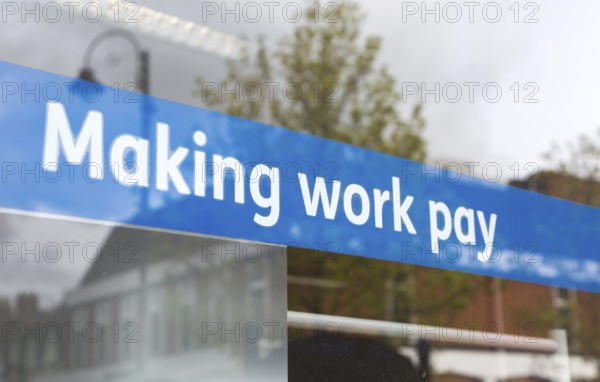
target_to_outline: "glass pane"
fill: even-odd
[[[179,381],[219,379],[225,381],[268,380],[285,381],[287,370],[287,350],[283,329],[286,323],[285,248],[281,247],[86,222],[35,216],[3,213],[0,217],[2,229],[3,263],[0,269],[0,316],[3,338],[2,381]]]
[[[288,320],[290,327],[289,359],[290,381],[343,381],[360,375],[360,380],[371,381],[590,381],[599,378],[597,359],[599,342],[598,317],[600,310],[600,297],[594,293],[554,288],[549,286],[330,253],[288,248]]]

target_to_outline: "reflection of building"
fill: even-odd
[[[314,313],[322,316],[310,316],[306,324],[322,318],[326,322],[338,320],[345,333],[357,336],[375,336],[413,359],[413,365],[418,366],[417,354],[414,344],[422,337],[433,343],[430,362],[434,376],[433,381],[467,382],[471,381],[494,382],[515,381],[565,381],[556,377],[560,370],[567,371],[562,365],[570,365],[571,377],[580,380],[593,380],[597,375],[595,363],[586,357],[592,355],[582,344],[600,343],[591,339],[591,334],[598,331],[588,325],[584,332],[582,324],[576,331],[571,324],[575,317],[574,308],[566,309],[572,295],[587,296],[588,301],[596,295],[580,292],[568,291],[567,295],[561,295],[560,290],[547,286],[467,274],[458,274],[449,271],[391,263],[379,260],[340,255],[336,255],[327,262],[314,263],[314,256],[296,257],[298,261],[289,263],[288,307],[291,311]],[[600,303],[582,306],[577,310],[580,317],[600,312]],[[560,357],[558,352],[569,349],[569,357]],[[390,318],[390,310],[401,313]],[[298,321],[300,313],[293,313],[292,317]],[[293,257],[295,249],[287,249]]]
[[[600,329],[597,324],[600,320],[600,295],[598,294],[560,288],[552,288],[552,299],[555,310],[556,325],[565,329],[569,334],[569,346],[577,353],[582,354],[593,359],[600,360]],[[531,176],[523,181],[510,182],[513,186],[544,194],[595,207],[600,207],[600,182],[592,178],[583,179],[567,173],[550,171],[542,171]]]
[[[529,190],[592,206],[600,207],[600,183],[592,179],[582,179],[569,174],[549,171],[544,171],[535,174],[522,181],[514,181],[510,183],[513,186]]]
[[[0,380],[9,382],[16,381],[29,381],[29,376],[39,371],[51,371],[58,370],[61,366],[59,357],[64,349],[63,343],[61,343],[55,323],[61,319],[62,310],[58,309],[51,311],[41,311],[38,306],[38,299],[36,295],[24,293],[17,296],[15,310],[11,309],[9,300],[0,300],[0,320],[2,327],[2,342],[1,359],[2,371]]]
[[[59,314],[39,312],[35,296],[25,295],[19,298],[19,316],[15,321],[25,322],[39,337],[29,335],[24,343],[17,335],[14,342],[5,347],[5,375],[11,375],[6,381],[178,381],[218,378],[223,381],[246,380],[254,375],[257,380],[270,380],[263,372],[268,371],[279,381],[286,371],[286,347],[282,344],[286,313],[285,248],[259,244],[229,241],[121,227],[115,228],[103,247],[102,254],[89,269],[77,289],[67,294]],[[258,333],[256,328],[266,329],[265,323],[279,323],[280,328],[272,333]],[[63,332],[60,341],[50,341],[49,327],[56,327]],[[0,301],[0,313],[7,311],[7,303]]]
[[[431,363],[435,381],[455,382],[554,381],[578,380],[583,381],[598,380],[597,360],[600,359],[600,296],[596,294],[522,282],[505,280],[341,255],[319,256],[330,261],[315,262],[313,254],[302,257],[295,254],[298,249],[289,249],[290,256],[300,259],[288,265],[289,295],[289,310],[294,311],[350,318],[347,332],[356,335],[375,335],[411,358],[415,366],[419,363],[413,341],[423,336],[432,342]],[[541,173],[537,177],[513,185],[600,207],[600,183],[552,173]],[[419,324],[407,327],[416,333],[411,337],[402,334],[402,322]],[[311,323],[320,316],[310,316]],[[559,353],[568,350],[568,357]],[[497,336],[508,341],[496,341]],[[359,319],[375,320],[367,323]],[[481,340],[470,340],[470,335]]]
[[[595,362],[589,356],[595,357],[594,347],[600,346],[597,324],[600,313],[600,300],[595,294],[562,290],[547,286],[466,274],[453,274],[449,271],[407,266],[404,278],[394,279],[385,271],[398,265],[379,260],[336,255],[337,261],[319,265],[314,262],[314,256],[309,254],[288,265],[288,306],[291,311],[306,312],[335,317],[311,316],[305,324],[309,327],[317,320],[345,322],[338,317],[348,317],[374,320],[370,322],[360,321],[346,322],[344,332],[353,335],[377,336],[387,343],[413,359],[413,365],[418,365],[414,343],[422,337],[433,343],[431,363],[435,377],[432,381],[516,381],[564,381],[555,377],[562,370],[578,380],[591,381],[598,376]],[[586,321],[574,326],[569,312],[575,312]],[[396,305],[395,310],[407,314],[389,319],[390,304]],[[586,304],[569,308],[574,295]],[[414,297],[402,295],[407,288],[413,291]],[[390,293],[390,283],[396,282],[395,292]],[[406,322],[408,326],[394,326],[394,322]],[[560,351],[568,351],[569,357],[559,356]]]
[[[102,370],[106,380],[142,373],[151,377],[161,376],[170,381],[203,375],[203,368],[225,380],[242,378],[247,369],[245,362],[256,361],[253,356],[258,350],[248,351],[257,345],[241,339],[245,322],[285,322],[285,270],[281,248],[260,245],[128,229],[117,227],[105,245],[113,253],[103,257],[89,270],[80,288],[67,296],[67,305],[75,322],[95,321],[108,333],[97,343],[82,341],[81,335],[71,348],[70,369]],[[179,364],[176,370],[161,370],[159,364]],[[190,357],[194,353],[207,362]]]

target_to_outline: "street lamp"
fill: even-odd
[[[79,73],[79,78],[83,80],[98,83],[95,73],[91,66],[92,55],[99,44],[108,39],[115,37],[123,38],[130,43],[134,50],[137,58],[136,81],[139,93],[145,95],[149,95],[150,88],[149,83],[149,53],[143,49],[139,41],[133,33],[126,30],[118,29],[111,29],[100,34],[93,39],[87,48],[84,57],[84,64]],[[140,267],[140,287],[139,292],[140,298],[139,313],[140,331],[142,338],[148,333],[145,328],[146,320],[146,307],[147,261],[146,256],[142,255]],[[151,108],[149,97],[143,96],[140,99],[140,110],[141,114],[140,119],[142,136],[148,139]],[[148,190],[144,187],[140,187],[140,207],[138,213],[143,214],[147,212],[148,206]],[[140,369],[140,380],[144,380],[146,348],[142,346],[140,350],[138,361]]]
[[[98,83],[94,70],[91,67],[92,56],[96,48],[104,41],[111,38],[116,37],[122,38],[129,42],[133,48],[137,57],[136,82],[139,88],[139,93],[148,95],[150,90],[149,87],[149,53],[142,49],[140,42],[133,33],[123,29],[112,29],[104,32],[95,37],[87,47],[84,57],[84,65],[79,74],[79,79]]]
[[[138,92],[144,95],[149,95],[150,91],[150,66],[149,53],[143,49],[141,44],[138,39],[132,32],[122,29],[110,29],[96,36],[87,47],[84,57],[83,66],[79,73],[79,79],[91,82],[100,83],[91,65],[92,56],[96,48],[104,41],[111,38],[122,38],[129,42],[135,53],[137,62],[136,69],[136,81]],[[144,138],[148,138],[151,109],[150,101],[148,97],[141,97],[140,103],[141,113],[141,134]],[[141,186],[140,190],[139,213],[144,213],[147,211],[149,198],[147,189]]]

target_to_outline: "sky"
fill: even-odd
[[[478,92],[474,102],[425,102],[424,109],[428,121],[426,135],[428,139],[431,157],[501,163],[504,170],[510,174],[509,166],[517,161],[523,167],[528,161],[544,166],[541,153],[550,149],[552,142],[559,143],[572,140],[581,133],[592,134],[600,125],[597,90],[600,79],[598,71],[600,56],[594,47],[593,40],[600,30],[600,26],[592,19],[598,10],[599,3],[576,1],[567,3],[559,2],[536,3],[539,10],[535,16],[539,23],[514,23],[514,12],[509,8],[513,2],[500,2],[504,17],[497,23],[488,23],[475,11],[475,22],[469,23],[466,14],[458,23],[436,22],[422,23],[418,16],[406,16],[408,23],[402,23],[402,3],[377,0],[369,2],[370,17],[367,22],[367,30],[375,32],[379,27],[379,32],[384,38],[382,61],[386,62],[401,81],[426,82],[432,89],[436,81],[442,83],[476,81],[482,84],[497,82],[503,90],[503,97],[496,103],[486,102]],[[537,89],[537,103],[524,103],[524,97]],[[518,104],[514,102],[514,92],[511,88],[517,81],[521,87]],[[521,10],[521,19],[534,10]],[[522,86],[528,83],[535,83],[527,89]],[[427,6],[433,9],[433,1]]]

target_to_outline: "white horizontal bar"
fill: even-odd
[[[558,346],[556,340],[545,338],[519,336],[497,332],[476,331],[466,328],[431,326],[375,320],[288,311],[288,324],[292,329],[294,325],[310,329],[317,327],[333,331],[347,333],[379,336],[400,337],[414,343],[420,339],[425,339],[433,343],[455,344],[461,346],[471,346],[551,353],[557,352]]]

